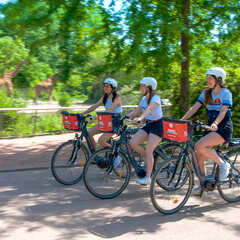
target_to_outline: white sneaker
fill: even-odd
[[[143,185],[150,185],[151,183],[151,178],[144,176],[146,177],[136,180],[137,183]]]
[[[224,181],[228,176],[231,166],[230,165],[228,162],[223,162],[219,167],[219,179],[220,181]]]
[[[202,192],[201,186],[199,184],[198,186],[192,189],[191,194],[195,196],[201,196]]]
[[[122,158],[118,155],[114,160],[113,164],[114,168],[118,167],[122,161]]]

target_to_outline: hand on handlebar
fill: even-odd
[[[216,123],[212,123],[210,127],[209,131],[217,131],[218,129],[218,127]]]
[[[136,118],[132,119],[128,116],[126,114],[123,118],[123,120],[125,120],[132,123],[140,123],[141,122],[141,118]]]
[[[137,117],[133,119],[132,122],[135,123],[139,123],[143,120],[139,117]]]
[[[217,130],[213,130],[211,127],[211,126],[206,125],[200,121],[198,119],[194,125],[199,131],[199,127],[200,128],[210,131],[215,131]]]

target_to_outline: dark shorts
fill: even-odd
[[[227,142],[232,138],[233,128],[233,126],[232,121],[230,117],[226,117],[219,123],[218,128],[219,129],[215,132],[217,133]],[[215,118],[213,118],[208,120],[208,125],[211,125],[215,120]],[[207,131],[206,134],[210,133],[211,132]]]
[[[160,137],[162,137],[162,122],[160,118],[159,120],[151,122],[149,122],[141,129],[144,130],[147,134],[151,134],[149,133],[156,135]]]

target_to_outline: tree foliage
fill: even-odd
[[[207,69],[214,66],[220,66],[225,68],[227,72],[227,84],[234,97],[233,119],[236,126],[240,125],[238,97],[240,74],[238,63],[240,51],[239,43],[240,21],[240,0],[201,0],[197,1],[187,0],[160,0],[112,0],[107,7],[105,0],[54,0],[31,1],[27,0],[18,0],[1,6],[1,11],[4,17],[0,18],[0,71],[5,71],[9,66],[13,66],[23,57],[28,58],[29,63],[14,80],[17,85],[33,86],[38,82],[44,80],[50,75],[63,69],[62,82],[58,84],[56,98],[63,92],[77,98],[88,96],[90,100],[97,100],[102,94],[102,82],[104,78],[110,76],[116,78],[126,94],[138,88],[139,79],[144,76],[154,76],[158,82],[158,88],[162,97],[171,99],[172,105],[172,116],[177,118],[181,117],[188,107],[195,102],[202,89],[206,87],[205,74]],[[195,118],[204,118],[204,110]],[[121,2],[121,8],[118,7]]]

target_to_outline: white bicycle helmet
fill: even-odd
[[[224,69],[219,67],[213,67],[215,68],[211,68],[206,72],[207,76],[209,73],[209,75],[213,75],[218,79],[220,77],[222,78],[222,82],[220,83],[225,83],[226,75],[226,73]]]
[[[117,88],[117,81],[115,79],[111,78],[107,78],[104,80],[104,84],[110,84],[113,88]]]
[[[155,78],[151,77],[145,77],[141,79],[140,84],[145,84],[147,86],[151,86],[152,88],[152,90],[156,90],[157,86],[157,82]]]

